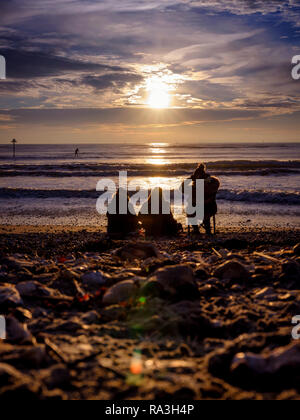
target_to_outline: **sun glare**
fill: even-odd
[[[168,108],[170,105],[170,100],[171,100],[169,92],[169,86],[165,83],[163,81],[157,80],[153,80],[153,79],[148,82],[148,89],[147,89],[149,93],[147,104],[152,108],[159,109]]]

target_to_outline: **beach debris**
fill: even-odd
[[[259,355],[251,353],[239,353],[234,358],[231,365],[231,372],[238,374],[256,376],[271,375],[287,373],[283,370],[288,370],[291,372],[296,370],[300,373],[300,343],[293,343],[288,346],[279,348],[267,354],[261,354]]]
[[[0,286],[0,306],[5,306],[9,307],[12,306],[22,306],[23,302],[19,293],[17,289],[12,285],[8,284],[6,285]]]
[[[273,297],[275,296],[275,292],[273,288],[269,287],[267,287],[262,289],[257,292],[256,291],[255,298],[257,298],[261,299]]]
[[[145,242],[134,242],[136,243],[132,243],[128,244],[116,251],[116,255],[123,259],[127,260],[144,259],[150,258],[153,257],[160,258],[161,256],[159,252],[155,246],[153,244]]]
[[[14,316],[17,320],[21,322],[25,322],[32,319],[32,314],[29,310],[22,307],[17,307],[13,312]]]
[[[109,289],[108,289],[103,298],[103,303],[107,305],[112,305],[117,304],[128,301],[129,299],[134,298],[136,294],[138,289],[135,282],[132,280],[125,280],[113,286]]]
[[[223,280],[235,281],[240,280],[244,281],[249,279],[250,277],[250,273],[248,269],[240,262],[236,260],[231,260],[224,263],[216,269],[213,276]]]
[[[270,261],[276,263],[280,262],[280,260],[264,253],[258,252],[254,252],[253,255],[260,257],[265,260]]]
[[[81,277],[81,280],[83,284],[91,287],[99,287],[104,286],[107,282],[109,278],[109,276],[105,274],[101,271],[94,271],[83,274]]]
[[[300,256],[300,243],[298,243],[293,249],[294,254],[298,256]]]
[[[192,268],[188,265],[176,265],[162,268],[156,271],[153,276],[150,277],[145,285],[145,289],[151,285],[151,283],[154,287],[156,282],[165,296],[169,298],[173,298],[177,300],[193,300],[199,298],[199,293],[197,283]]]
[[[219,259],[220,257],[220,259],[224,257],[221,253],[214,248],[212,248],[212,250]],[[226,255],[224,256],[227,256],[227,252]]]

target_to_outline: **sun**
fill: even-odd
[[[164,83],[163,81],[152,79],[153,80],[149,80],[147,89],[149,93],[147,104],[152,108],[161,109],[168,108],[170,105],[171,98],[169,92],[169,88],[168,84]]]

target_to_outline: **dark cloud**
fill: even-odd
[[[7,65],[7,77],[17,79],[31,79],[58,75],[71,72],[119,71],[126,70],[119,66],[113,66],[105,65],[52,55],[41,52],[17,51],[19,50],[8,49],[10,50],[2,50],[1,53],[6,59]]]
[[[82,79],[82,83],[92,87],[97,90],[103,90],[111,88],[114,90],[122,89],[127,85],[135,84],[139,83],[143,81],[143,76],[133,73],[120,73],[110,73],[100,76],[87,76]]]
[[[6,80],[7,81],[1,81],[0,86],[0,92],[3,93],[19,93],[31,88],[35,87],[35,86],[32,82],[28,81],[14,81],[14,82]]]

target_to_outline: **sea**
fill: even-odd
[[[96,204],[99,194],[96,190],[97,183],[105,178],[118,182],[119,171],[127,171],[129,181],[133,181],[147,189],[157,187],[176,189],[183,180],[191,175],[200,162],[206,162],[209,173],[220,178],[221,186],[218,196],[218,208],[217,225],[226,227],[285,228],[299,228],[300,214],[300,143],[218,144],[182,144],[154,143],[140,144],[124,143],[122,144],[92,144],[70,145],[56,144],[16,145],[16,156],[13,160],[12,145],[0,145],[0,225],[49,225],[105,227],[105,217],[98,214],[96,210]],[[78,146],[80,154],[75,158],[75,151]],[[179,220],[184,223],[184,216]]]

